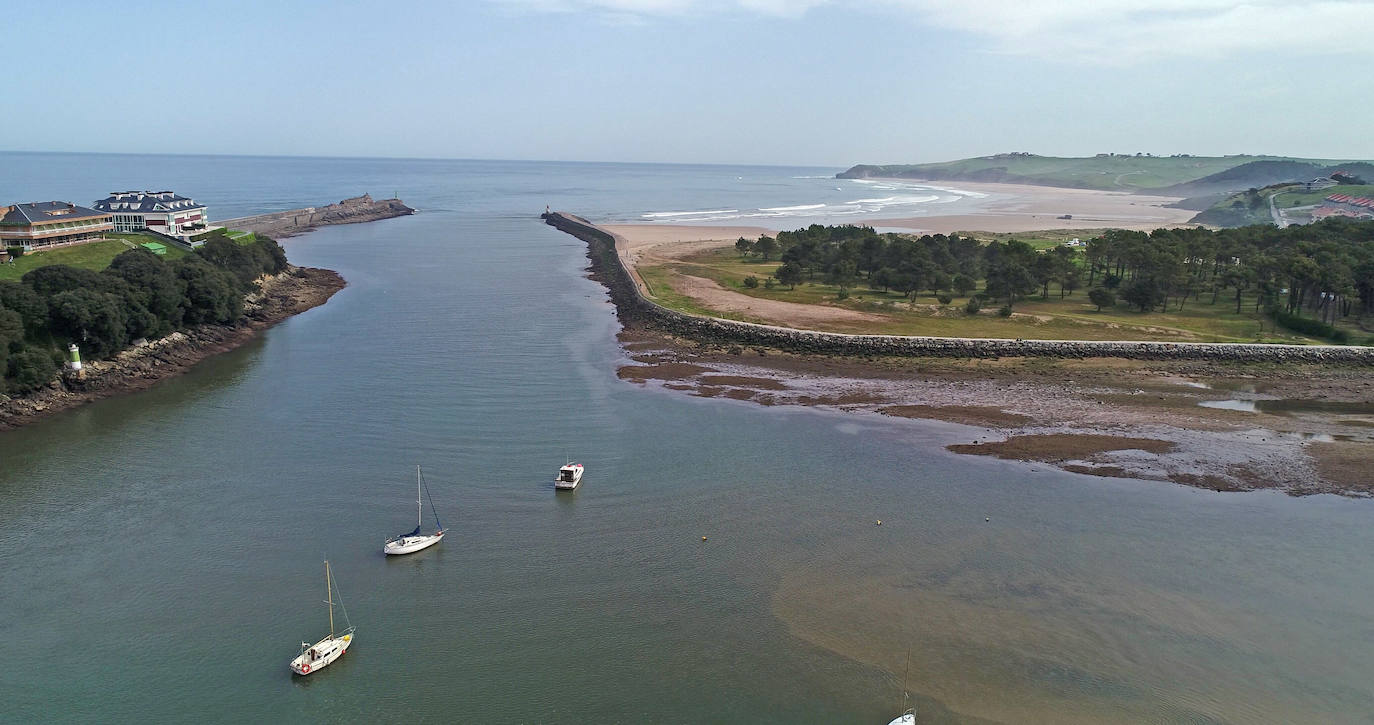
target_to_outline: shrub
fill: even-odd
[[[743,287],[750,289],[754,289],[759,286],[759,282],[756,276],[750,276],[746,277],[743,281]]]
[[[965,306],[965,312],[971,315],[978,313],[981,309],[982,305],[979,296],[975,296],[970,298]]]
[[[1105,307],[1111,307],[1115,305],[1116,299],[1114,294],[1108,289],[1099,287],[1089,291],[1089,300],[1098,307],[1099,312]]]
[[[998,315],[1005,318],[1009,318],[1013,313],[1011,305],[1003,305],[998,311]]]
[[[942,305],[947,305],[951,303],[954,298],[948,294],[941,294],[937,296],[938,302]]]
[[[837,294],[837,300],[844,300],[849,298],[850,294],[848,290],[841,288]]]
[[[24,252],[24,248],[16,246],[17,247],[7,247],[6,250],[9,254],[11,258],[18,258],[22,256]]]
[[[1271,309],[1271,315],[1278,324],[1292,331],[1311,336],[1327,338],[1338,344],[1348,344],[1350,339],[1347,331],[1339,329],[1315,319],[1306,318],[1286,312],[1277,308]]]
[[[775,285],[775,280],[771,277],[765,278],[764,288],[771,290]]]

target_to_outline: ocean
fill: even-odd
[[[206,204],[213,219],[336,201],[359,193],[400,197],[421,211],[410,217],[319,230],[284,242],[293,263],[337,269],[350,284],[329,302],[146,392],[95,403],[0,437],[0,720],[16,722],[241,721],[550,723],[886,723],[901,710],[904,684],[922,722],[1361,722],[1374,713],[1370,502],[1333,497],[1219,493],[1155,482],[1101,478],[947,452],[943,445],[977,438],[981,431],[950,424],[696,398],[618,380],[617,320],[603,288],[585,277],[585,246],[538,221],[545,204],[599,221],[702,221],[783,226],[978,202],[953,190],[834,180],[836,169],[515,162],[0,153],[0,203],[56,199],[88,204],[116,189],[171,189]],[[286,669],[301,644],[328,630],[322,561],[330,560],[357,640],[343,660],[303,679]],[[382,541],[413,526],[415,465],[420,464],[448,533],[441,545],[405,558],[383,557]],[[554,493],[552,477],[570,456],[588,467],[577,493]]]

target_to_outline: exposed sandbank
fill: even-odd
[[[707,345],[632,326],[621,333],[622,344],[634,350],[634,364],[623,365],[617,374],[625,380],[702,397],[723,397],[770,406],[807,404],[854,413],[919,418],[961,424],[948,432],[951,451],[1050,464],[1070,472],[1177,483],[1220,491],[1275,489],[1294,495],[1329,493],[1358,497],[1374,495],[1364,473],[1374,454],[1374,413],[1333,413],[1296,410],[1266,412],[1203,407],[1201,402],[1223,400],[1312,400],[1368,404],[1374,401],[1374,382],[1363,367],[1292,364],[1024,358],[979,359],[847,358],[797,354],[765,349]]]

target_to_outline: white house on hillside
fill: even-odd
[[[125,192],[112,192],[110,196],[95,203],[93,209],[112,214],[115,231],[120,232],[140,231],[146,229],[187,240],[190,236],[207,230],[207,218],[206,207],[189,198],[178,195],[171,191],[129,191]]]

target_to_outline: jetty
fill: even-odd
[[[397,198],[375,200],[367,194],[320,207],[308,207],[215,221],[216,226],[248,231],[279,239],[297,235],[323,226],[366,222],[414,214],[415,210]]]

